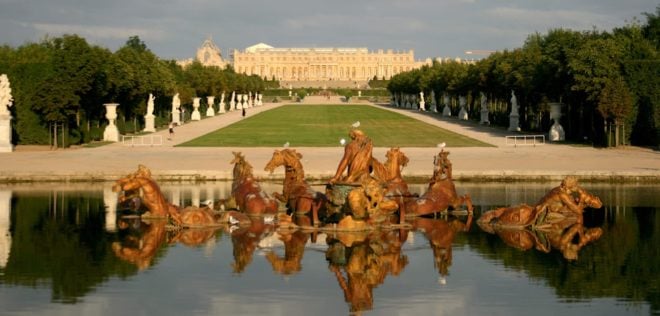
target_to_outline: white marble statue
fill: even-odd
[[[230,100],[229,107],[229,111],[234,111],[235,109],[235,104],[236,106],[235,99],[235,91],[232,91],[232,94]]]
[[[149,96],[147,103],[147,111],[146,115],[149,116],[149,115],[153,115],[154,109],[154,105],[155,95],[154,97],[152,93],[150,93]]]
[[[436,98],[434,90],[432,90],[431,93],[431,104],[432,112],[437,113],[437,107]]]
[[[459,112],[458,117],[460,120],[468,120],[468,114],[466,108],[466,100],[465,96],[459,96],[459,104],[460,108]]]
[[[419,94],[420,101],[419,102],[419,110],[422,111],[426,111],[424,96],[424,92],[422,90]]]
[[[11,94],[11,89],[9,80],[6,74],[2,74],[0,77],[0,115],[10,115],[8,108],[12,106],[13,102],[13,98]]]
[[[12,118],[9,109],[12,105],[13,101],[9,79],[4,73],[0,77],[0,152],[13,152],[13,146],[11,140],[12,133],[11,122]]]
[[[549,132],[549,137],[550,141],[565,141],[565,132],[562,126],[559,122],[562,115],[561,110],[561,103],[550,103],[550,117],[554,122]]]
[[[510,98],[511,106],[511,115],[516,114],[514,115],[518,115],[518,105],[516,96],[514,90],[511,90],[511,100]]]
[[[180,108],[181,104],[179,96],[179,93],[176,93],[173,97],[172,104],[172,108],[171,112],[172,116],[172,122],[179,124],[180,122]]]
[[[443,100],[444,106],[442,115],[445,116],[451,116],[451,110],[449,106],[450,100],[450,99],[449,95],[445,92],[443,98]]]
[[[482,92],[481,93],[481,109],[480,113],[481,113],[480,119],[480,124],[490,124],[488,116],[489,116],[489,112],[487,103],[487,99],[486,95]]]
[[[511,93],[511,112],[509,116],[510,120],[510,124],[508,130],[509,131],[520,131],[519,122],[518,106],[517,99],[515,95],[514,90],[512,90]]]
[[[225,101],[224,103],[225,97],[225,92],[223,91],[220,98],[219,109],[219,113],[224,113],[226,112],[225,105]]]
[[[153,115],[154,109],[154,105],[155,95],[154,97],[152,93],[150,93],[148,98],[147,105],[147,112],[145,116],[144,115],[145,122],[145,126],[144,131],[147,132],[154,132],[156,131],[155,126],[155,116]]]

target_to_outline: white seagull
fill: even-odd
[[[354,128],[358,128],[360,125],[360,121],[356,121],[356,122],[352,124],[353,129]]]
[[[444,148],[446,145],[446,143],[444,142],[440,143],[436,146],[439,148]]]
[[[283,145],[284,148],[288,148],[290,144],[291,143],[287,142]]]

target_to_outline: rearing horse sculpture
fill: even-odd
[[[319,212],[324,213],[327,200],[325,195],[312,189],[310,185],[305,181],[303,167],[300,161],[302,155],[293,149],[285,149],[281,150],[275,150],[271,159],[263,169],[271,173],[278,167],[285,166],[285,176],[282,194],[277,193],[273,193],[274,196],[286,203],[288,209],[293,212],[300,214],[306,214],[312,211],[312,224],[317,225],[320,223],[319,218]]]
[[[273,214],[277,213],[278,207],[277,201],[266,194],[261,188],[257,180],[253,177],[252,166],[248,163],[240,152],[233,152],[234,158],[230,163],[235,165],[233,169],[232,198],[234,199],[239,210],[249,215],[254,215]]]
[[[373,174],[375,178],[383,182],[387,185],[387,191],[386,196],[401,197],[409,195],[409,192],[407,184],[403,179],[401,175],[402,168],[406,166],[409,161],[408,157],[401,151],[399,147],[392,147],[386,154],[387,161],[383,164],[376,159],[372,157],[371,165],[373,170]]]
[[[458,209],[460,205],[465,204],[469,214],[473,213],[473,207],[470,195],[458,196],[452,178],[452,167],[451,163],[447,157],[449,153],[441,150],[439,154],[434,157],[434,174],[430,181],[428,189],[421,197],[406,204],[406,211],[418,216],[426,215],[447,210],[450,206],[454,209]]]

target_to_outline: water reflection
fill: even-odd
[[[462,313],[531,313],[538,309],[570,314],[596,314],[595,304],[622,313],[638,314],[640,310],[659,311],[660,256],[657,246],[660,241],[660,193],[655,186],[622,186],[587,184],[589,191],[603,199],[604,209],[585,211],[583,224],[566,227],[561,234],[521,235],[508,238],[485,233],[466,216],[414,219],[409,229],[338,234],[278,228],[271,223],[258,220],[249,226],[229,225],[208,229],[172,230],[163,222],[124,217],[104,185],[71,187],[64,190],[54,187],[6,187],[0,197],[0,255],[0,301],[4,313],[32,311],[46,313],[51,303],[72,303],[73,313],[80,313],[91,301],[106,300],[111,307],[106,313],[129,312],[121,307],[123,302],[141,291],[152,291],[155,285],[145,279],[169,280],[170,284],[196,290],[183,300],[179,291],[159,286],[159,297],[141,296],[147,307],[177,300],[176,306],[168,305],[171,313],[183,313],[194,309],[208,312],[203,293],[232,293],[231,305],[220,305],[221,310],[241,313],[235,306],[271,306],[275,304],[283,311],[323,315],[372,310],[376,315],[401,313],[406,305],[429,311],[448,292],[464,301]],[[553,184],[487,184],[463,183],[459,187],[472,195],[476,217],[489,209],[537,200]],[[216,183],[208,185],[168,184],[162,186],[163,192],[181,205],[192,205],[200,201],[225,197],[231,188],[225,184]],[[560,246],[569,239],[575,245],[580,233],[594,238],[581,247],[578,261],[566,261]],[[344,308],[319,308],[319,302],[332,301],[336,297],[345,302]],[[43,301],[37,293],[25,295],[25,289],[49,293],[50,300]],[[522,251],[518,249],[536,247],[551,251]],[[293,291],[301,292],[292,297],[281,296]],[[596,229],[603,229],[603,234],[596,240]],[[272,279],[267,276],[282,275],[287,279]],[[411,191],[421,192],[424,188],[412,186]],[[463,290],[473,286],[474,296]],[[522,301],[534,301],[532,309]],[[510,284],[504,291],[501,284]]]

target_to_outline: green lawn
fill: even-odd
[[[360,127],[373,141],[375,147],[434,147],[443,142],[450,147],[492,146],[479,141],[390,111],[363,105],[284,105],[284,106],[250,116],[236,123],[184,143],[178,146],[213,147],[279,147],[288,141],[292,147],[327,147],[340,146],[339,141],[343,138],[349,141],[348,133],[353,123],[360,120]]]

